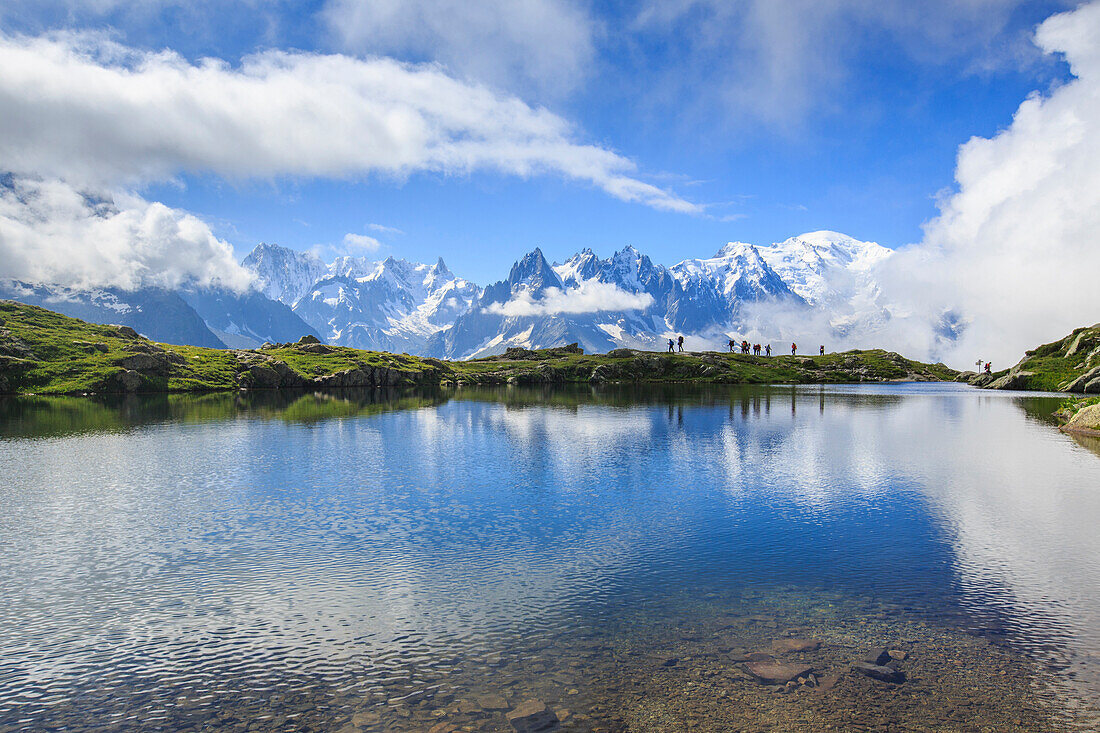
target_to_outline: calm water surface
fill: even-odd
[[[764,387],[180,396],[109,401],[27,398],[0,400],[0,730],[511,730],[505,713],[529,698],[545,702],[571,730],[912,730],[1095,729],[1100,687],[1100,446],[1059,433],[1048,420],[1060,397],[982,392],[947,384],[847,387]],[[749,678],[740,662],[753,650],[814,667],[815,683],[780,691]],[[907,683],[889,686],[847,670],[874,645],[906,650]],[[774,652],[774,639],[790,636],[820,639],[820,649],[792,654]]]

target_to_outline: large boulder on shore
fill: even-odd
[[[1084,408],[1080,410],[1064,425],[1062,429],[1069,432],[1075,432],[1100,435],[1100,404],[1096,404]]]
[[[163,353],[136,353],[121,359],[116,363],[124,369],[144,373],[165,374],[171,370],[171,363]]]
[[[108,392],[136,392],[142,389],[144,385],[144,380],[139,372],[132,370],[123,370],[107,378],[103,385],[103,391]]]

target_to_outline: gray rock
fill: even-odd
[[[106,353],[109,349],[108,345],[101,342],[96,343],[92,344],[92,348],[96,351],[103,353]]]
[[[322,376],[312,381],[318,386],[333,388],[359,387],[372,386],[372,376],[370,372],[363,369],[349,369],[330,375]],[[389,370],[381,369],[375,370],[375,378],[373,382],[381,386],[389,386],[388,375]]]
[[[121,337],[133,339],[137,339],[141,337],[134,329],[128,326],[120,325],[114,325],[113,327]]]
[[[785,684],[800,677],[804,677],[812,671],[812,666],[798,663],[784,663],[768,661],[746,662],[745,667],[750,674],[763,684]]]
[[[279,387],[280,383],[280,377],[278,372],[273,368],[266,366],[258,365],[254,365],[249,368],[248,373],[251,378],[251,383],[254,387],[275,389]]]
[[[610,358],[627,358],[633,356],[634,352],[630,349],[626,348],[617,348],[608,352],[606,356]]]
[[[877,647],[869,651],[864,657],[862,661],[872,665],[884,665],[891,660],[891,656],[885,647]]]
[[[296,344],[300,346],[304,345],[315,344],[320,344],[321,342],[318,338],[312,335],[305,335],[300,338]]]
[[[120,359],[117,364],[127,370],[149,373],[162,374],[168,372],[172,366],[169,361],[164,355],[156,354],[139,353]]]
[[[108,379],[105,386],[107,391],[137,392],[142,388],[144,381],[140,373],[130,370],[125,370],[114,375]]]
[[[307,380],[283,362],[272,362],[270,366],[274,369],[279,376],[279,385],[282,387],[301,387],[306,385]]]
[[[487,695],[476,698],[478,703],[482,709],[491,711],[506,710],[510,707],[510,703],[501,695]]]
[[[898,684],[904,682],[906,678],[904,672],[884,665],[877,665],[863,662],[853,664],[852,668],[868,677],[885,682]]]
[[[311,343],[298,347],[298,350],[306,353],[323,354],[333,353],[334,349],[333,348],[324,344],[316,343]]]
[[[603,382],[608,381],[614,377],[613,369],[608,365],[602,364],[594,368],[589,378],[589,382]]]
[[[1028,377],[1034,376],[1035,372],[1014,368],[1009,373],[993,381],[986,386],[991,389],[1010,390],[1025,389],[1027,386],[1027,381]]]
[[[1062,429],[1070,432],[1095,433],[1100,433],[1100,404],[1085,407],[1077,412]]]
[[[537,700],[530,700],[522,704],[507,714],[506,718],[513,729],[519,733],[534,733],[554,730],[558,728],[560,722],[554,712],[549,709],[545,703]]]
[[[971,386],[982,387],[986,387],[995,380],[992,374],[981,373],[974,376],[967,380]]]
[[[801,638],[784,638],[773,640],[771,647],[778,653],[805,652],[817,650],[821,645],[821,641],[817,639]]]
[[[1068,392],[1087,392],[1090,384],[1095,380],[1100,379],[1100,366],[1097,366],[1074,379],[1063,387],[1062,390]],[[1094,392],[1100,390],[1094,389]]]

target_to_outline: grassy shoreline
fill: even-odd
[[[814,356],[756,356],[716,352],[659,353],[621,349],[600,355],[584,354],[573,346],[535,351],[512,349],[505,355],[470,361],[445,361],[424,357],[330,346],[306,338],[296,343],[267,345],[255,350],[217,349],[154,343],[125,327],[91,324],[38,307],[0,300],[0,394],[53,394],[199,392],[257,389],[608,383],[792,384],[954,380],[959,373],[943,365],[924,364],[884,350],[865,350]]]

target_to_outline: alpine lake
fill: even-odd
[[[980,391],[948,383],[855,386],[511,388],[402,392],[282,392],[0,399],[0,733],[19,731],[684,731],[1059,731],[1100,729],[1100,441],[1060,434],[1050,417],[1064,396]]]

